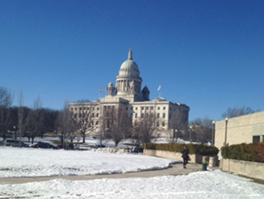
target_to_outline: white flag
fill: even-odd
[[[161,90],[161,86],[160,84],[157,90],[160,91]]]

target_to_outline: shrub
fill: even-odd
[[[189,150],[189,153],[192,154],[206,155],[211,156],[215,156],[217,155],[219,150],[216,147],[212,146],[201,145],[195,144],[186,144]],[[148,143],[146,144],[145,145],[146,149],[158,150],[174,152],[179,152],[181,153],[185,144],[158,144]]]
[[[245,143],[228,146],[228,144],[226,147],[222,147],[222,154],[224,158],[242,160],[246,161],[263,162],[264,164],[264,142],[256,144],[245,144]]]

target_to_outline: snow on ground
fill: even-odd
[[[141,199],[145,198],[158,199],[175,198],[179,199],[188,198],[193,199],[202,198],[215,199],[226,198],[224,199],[249,198],[260,199],[264,198],[264,185],[254,183],[247,179],[243,178],[216,170],[204,172],[195,172],[188,175],[170,176],[147,178],[100,179],[94,180],[74,181],[59,179],[42,182],[38,182],[19,184],[0,184],[0,198],[35,198],[42,199],[55,198],[80,199],[84,198],[105,199]],[[19,177],[62,175],[82,175],[106,173],[120,173],[137,171],[146,169],[167,167],[172,161],[164,159],[140,155],[103,153],[87,151],[73,151],[42,149],[26,149],[4,147],[0,147],[0,178],[14,176]]]
[[[131,154],[123,154],[101,153],[89,151],[70,151],[62,150],[42,149],[24,148],[0,147],[0,178],[11,177],[25,177],[69,175],[84,175],[107,174],[116,173],[137,172],[142,170],[155,169],[168,168],[172,162],[176,162],[172,160],[147,156]]]
[[[243,199],[245,198],[264,199],[264,186],[259,184],[254,183],[247,179],[228,174],[217,170],[218,171],[198,172],[192,173],[188,175],[156,177],[150,178],[136,178],[114,179],[106,179],[82,181],[72,181],[59,179],[43,182],[38,182],[21,184],[5,185],[0,185],[0,198],[36,198],[40,199],[57,198],[63,198],[72,199],[76,198],[81,199],[87,198],[100,199],[144,199],[148,198],[155,199],[175,199],[173,198],[181,199],[185,198],[194,199],[200,198],[205,199]]]

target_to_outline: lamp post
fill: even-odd
[[[225,120],[225,139],[224,146],[226,146],[227,142],[227,131],[228,119],[230,118],[226,117]]]
[[[213,147],[214,145],[214,138],[215,124],[215,120],[213,120],[212,123],[212,138],[211,143]]]
[[[178,138],[178,129],[175,130],[175,135],[174,140],[176,138],[175,143],[177,143]],[[177,136],[176,136],[176,135],[177,135]]]
[[[193,127],[191,126],[189,126],[189,140],[191,144],[191,132]]]
[[[13,126],[15,135],[15,141],[17,139],[17,135],[16,126]]]

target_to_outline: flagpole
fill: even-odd
[[[99,88],[99,100],[101,97],[101,92],[103,92],[103,89],[101,88]]]
[[[161,86],[160,84],[157,90],[159,91],[159,98],[161,98]]]

